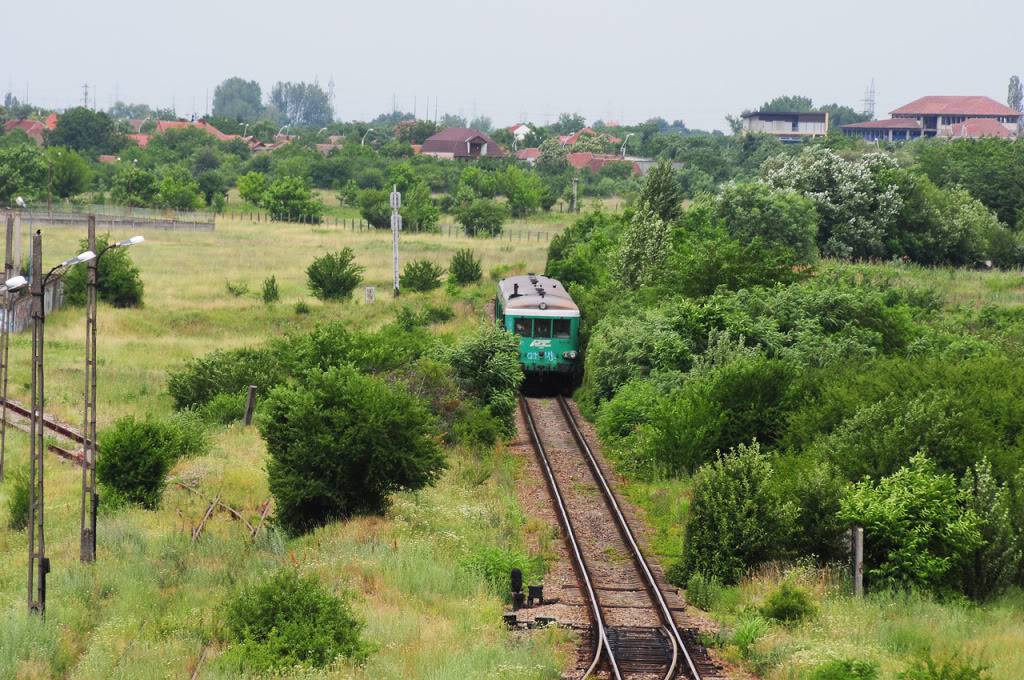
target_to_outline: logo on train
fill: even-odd
[[[535,339],[531,342],[530,347],[543,348],[549,348],[551,345],[551,340],[545,339]]]

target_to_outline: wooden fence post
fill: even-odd
[[[256,389],[258,388],[254,385],[249,385],[244,417],[244,425],[249,426],[252,422],[255,405]]]
[[[856,597],[863,597],[864,590],[863,585],[863,559],[864,537],[864,531],[863,527],[853,527],[853,569],[854,593]]]

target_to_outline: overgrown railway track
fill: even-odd
[[[698,644],[680,630],[669,602],[642,551],[595,455],[582,432],[567,401],[562,396],[552,399],[520,397],[520,404],[527,430],[562,528],[585,602],[578,603],[587,608],[591,622],[593,653],[580,664],[581,678],[595,677],[598,672],[616,680],[650,678],[705,680],[718,677],[718,670]]]

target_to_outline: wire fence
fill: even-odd
[[[310,219],[296,216],[287,216],[283,219],[277,219],[262,211],[232,212],[221,215],[222,220],[235,220],[256,223],[298,223],[353,232],[382,233],[390,232],[390,227],[376,228],[361,218],[346,218],[331,216]],[[462,225],[454,223],[440,223],[429,229],[418,229],[403,227],[403,234],[430,234],[453,238],[489,238],[499,240],[548,242],[553,233],[557,233],[559,225],[552,225],[552,229],[531,229],[524,227],[504,226],[499,234],[492,234],[481,231],[470,235]]]
[[[27,224],[31,228],[38,226],[83,226],[87,224],[89,215],[95,215],[97,225],[113,228],[121,226],[143,227],[154,229],[194,231],[215,231],[215,214],[207,212],[180,211],[139,208],[129,208],[118,206],[73,206],[58,206],[45,210],[30,210],[26,209],[5,211],[4,218],[8,212],[20,217],[21,224]]]

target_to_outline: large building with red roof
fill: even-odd
[[[925,96],[891,112],[891,119],[859,123],[842,126],[844,133],[871,141],[879,140],[900,141],[923,137],[973,138],[990,136],[1005,137],[1017,137],[1021,130],[1021,113],[993,99],[983,96]]]
[[[447,128],[428,138],[422,145],[420,152],[425,155],[448,159],[459,159],[466,160],[484,157],[503,157],[505,153],[501,146],[485,133],[479,130],[464,128]]]

